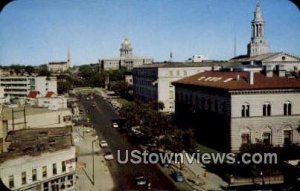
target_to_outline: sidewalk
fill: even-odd
[[[183,171],[182,171],[187,178],[187,182],[194,188],[197,190],[222,190],[222,187],[227,186],[228,186],[228,183],[223,180],[222,178],[217,175],[206,170],[204,165],[200,163],[198,163],[195,158],[192,163],[188,163],[185,159],[183,166]]]
[[[94,160],[95,164],[94,168],[95,176],[95,185],[93,185],[93,165],[92,160],[93,162],[92,147],[92,140],[97,139],[92,134],[92,129],[87,127],[85,129],[84,138],[82,137],[83,133],[82,127],[76,126],[73,133],[75,145],[79,147],[79,154],[77,164],[78,167],[76,171],[77,178],[76,189],[78,191],[106,191],[113,190],[114,187],[113,180],[103,157],[100,153],[101,149],[98,141],[94,142]]]

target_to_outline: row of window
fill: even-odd
[[[292,115],[292,105],[290,101],[286,101],[283,105],[283,115],[288,116]],[[250,107],[249,103],[245,103],[242,105],[241,112],[241,116],[244,117],[250,117]],[[263,112],[263,116],[271,116],[271,104],[269,102],[265,102],[267,103],[264,103],[262,108]]]
[[[169,76],[174,76],[174,74],[175,70],[173,73],[173,70],[170,70],[169,72]],[[180,76],[181,75],[181,71],[179,70],[176,71],[176,75],[176,76]],[[183,76],[187,76],[187,71],[183,71]]]
[[[217,113],[220,113],[225,114],[226,112],[226,103],[227,102],[223,101],[221,103],[217,100],[214,101],[214,102],[210,99],[205,99],[203,96],[200,100],[196,95],[194,102],[195,100],[195,105],[197,108],[195,109],[200,109],[204,110],[213,111]],[[185,104],[189,104],[193,105],[193,99],[192,95],[188,96],[187,94],[183,95],[184,94],[178,94],[178,100],[179,102],[183,102]]]
[[[21,181],[22,185],[28,184],[27,183],[27,172],[25,171],[21,173]],[[32,182],[37,181],[37,169],[32,169],[31,178]],[[11,188],[15,187],[14,176],[15,175],[10,175],[9,178],[9,188]],[[47,171],[47,166],[43,166],[42,169],[42,177],[45,178],[46,178],[48,174]],[[52,165],[52,175],[57,175],[57,165],[58,164],[54,163]],[[62,167],[61,171],[64,172],[66,172],[66,162],[64,161],[62,161]]]
[[[257,142],[261,142],[261,143],[269,145],[272,144],[272,135],[271,131],[267,131],[262,134],[262,138],[261,140],[257,140]],[[292,130],[284,130],[283,133],[283,144],[286,145],[290,145],[292,143],[292,139],[293,135]],[[249,133],[242,133],[241,136],[241,143],[244,144],[251,144],[251,134]]]

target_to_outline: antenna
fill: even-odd
[[[235,25],[234,28],[234,55],[233,55],[235,59],[236,55],[236,44],[237,46],[236,34]]]
[[[173,55],[171,50],[170,52],[170,55],[169,62],[172,62]]]

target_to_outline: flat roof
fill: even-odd
[[[41,154],[41,153],[58,151],[63,149],[67,149],[74,146],[72,138],[72,126],[66,127],[46,128],[23,129],[9,132],[5,140],[7,142],[11,142],[8,148],[8,152],[0,153],[0,163],[4,162],[4,161],[20,157],[26,155],[33,156],[37,156]]]
[[[21,111],[14,113],[14,117],[15,119],[19,118],[23,118],[24,117],[24,113],[22,112],[24,108],[24,107],[11,108],[5,107],[4,107],[2,111],[2,119],[7,120],[11,120],[12,118],[12,110],[16,111]],[[25,107],[26,116],[27,115],[33,115],[47,113],[55,112],[60,111],[71,111],[67,108],[62,108],[55,110],[49,110],[48,108],[42,107]]]
[[[224,61],[221,61],[217,62],[181,62],[173,62],[161,63],[147,64],[140,66],[134,68],[173,68],[190,67],[204,67],[221,66],[226,66],[226,67],[230,66],[234,66],[236,63]]]
[[[233,90],[257,90],[262,89],[260,90],[267,89],[289,89],[293,88],[298,89],[300,88],[300,78],[279,77],[279,76],[273,73],[273,77],[268,77],[263,74],[258,72],[253,74],[254,76],[254,84],[251,85],[248,81],[249,72],[227,72],[211,71],[199,73],[189,77],[184,78],[180,80],[173,82],[174,85],[183,85],[205,87],[218,89]]]

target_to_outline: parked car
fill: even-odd
[[[144,176],[139,176],[135,177],[136,184],[142,186],[142,185],[146,185],[147,182]]]
[[[104,140],[103,139],[100,143],[100,147],[103,148],[108,147],[108,143]]]
[[[120,126],[115,122],[113,122],[112,125],[114,128],[118,128]]]
[[[104,157],[106,160],[113,160],[114,158],[111,152],[110,151],[106,151],[108,152],[105,152]]]
[[[183,182],[184,181],[184,177],[182,173],[179,171],[174,171],[171,175],[176,182]]]

